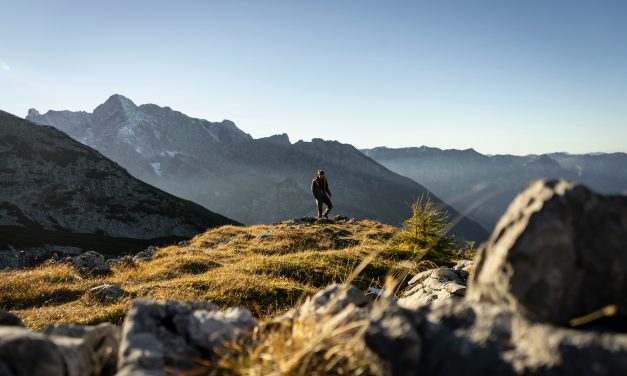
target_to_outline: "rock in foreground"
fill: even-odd
[[[622,320],[627,320],[627,196],[605,196],[594,193],[583,186],[573,184],[563,181],[537,181],[514,200],[500,221],[490,239],[479,251],[475,271],[470,280],[469,298],[473,301],[489,302],[509,307],[534,319],[559,325],[567,325],[570,320],[589,314],[609,305],[617,306]]]

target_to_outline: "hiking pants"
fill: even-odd
[[[318,209],[318,217],[322,216],[323,212],[323,204],[327,205],[326,214],[330,212],[333,206],[331,201],[329,197],[325,195],[321,197],[316,197],[316,201]]]

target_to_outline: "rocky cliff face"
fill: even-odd
[[[152,104],[137,106],[126,98],[115,94],[91,113],[60,111],[50,111],[43,115],[34,110],[30,111],[27,119],[61,129],[77,140],[95,148],[129,170],[131,174],[170,193],[188,199],[245,223],[272,223],[288,218],[314,214],[315,206],[310,190],[310,184],[318,169],[324,169],[329,179],[336,212],[353,217],[376,219],[386,223],[397,225],[410,215],[408,204],[429,191],[418,183],[392,172],[361,153],[350,145],[316,139],[310,142],[291,143],[286,134],[258,139],[253,139],[229,121],[214,123],[188,117],[167,107],[163,108]],[[487,232],[478,224],[463,218],[453,230],[461,239],[482,241],[487,237]],[[452,219],[458,216],[458,212],[442,203]],[[435,201],[441,202],[436,195],[430,195]]]
[[[472,149],[464,150],[444,150],[424,147],[392,149],[384,147],[362,150],[367,155],[391,170],[420,182],[459,211],[463,211],[471,219],[476,221],[489,230],[493,229],[497,222],[513,198],[526,187],[531,180],[563,178],[587,184],[593,189],[605,193],[617,193],[627,191],[627,153],[574,155],[565,153],[554,153],[546,155],[532,155],[524,156],[502,155],[489,156],[481,154]]]
[[[96,249],[108,252],[120,252],[149,243],[157,239],[190,237],[211,227],[234,222],[197,205],[170,195],[132,177],[122,168],[89,147],[73,140],[61,131],[48,126],[38,125],[0,111],[0,228],[0,249],[62,245]]]

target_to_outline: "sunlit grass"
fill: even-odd
[[[357,221],[344,224],[320,224],[303,226],[265,225],[245,227],[227,226],[207,231],[191,240],[187,246],[169,246],[158,249],[151,261],[135,265],[116,265],[111,276],[97,278],[82,275],[69,265],[44,265],[33,269],[0,273],[0,307],[15,312],[33,329],[40,329],[51,323],[92,324],[107,321],[120,323],[132,299],[139,297],[160,300],[209,300],[221,307],[239,306],[248,308],[261,319],[283,312],[326,285],[352,278],[354,284],[363,289],[370,286],[383,287],[386,275],[397,272],[399,256],[386,249],[386,241],[396,233],[397,229],[372,221]],[[88,297],[89,288],[105,283],[117,283],[128,292],[128,297],[114,304],[102,304]],[[372,258],[358,276],[350,275],[365,258]]]

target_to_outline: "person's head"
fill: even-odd
[[[318,170],[317,175],[318,178],[324,178],[325,176],[325,174],[323,170]]]

